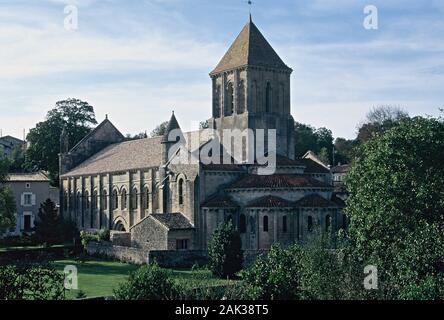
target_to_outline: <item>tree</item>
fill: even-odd
[[[309,125],[304,124],[295,122],[295,142],[296,156],[301,157],[308,151],[310,150],[319,155],[322,153],[325,157],[325,163],[327,164],[332,162],[333,142],[334,141],[331,130],[323,127],[317,129]]]
[[[366,119],[363,124],[359,127],[357,139],[361,144],[376,136],[381,134],[387,130],[393,127],[398,125],[402,120],[409,118],[408,113],[401,108],[387,105],[383,105],[381,106],[372,108],[368,114],[367,113]]]
[[[41,170],[48,171],[52,183],[58,185],[58,176],[59,168],[58,155],[60,151],[60,137],[64,128],[68,136],[68,147],[72,148],[91,131],[91,126],[97,124],[93,107],[86,102],[76,99],[69,99],[57,102],[55,108],[48,112],[44,121],[37,123],[36,127],[31,129],[27,137],[29,144],[26,154],[26,167],[32,171]]]
[[[58,214],[56,206],[49,198],[43,203],[41,205],[38,215],[39,219],[35,223],[35,235],[37,239],[40,243],[44,243],[52,245],[61,242],[61,233],[60,235],[61,220]]]
[[[163,136],[165,133],[167,129],[169,122],[170,121],[167,121],[163,122],[159,125],[150,133],[150,137]]]
[[[127,134],[126,136],[126,140],[128,141],[135,140],[144,139],[148,137],[146,132],[143,132],[135,135]]]
[[[347,164],[351,162],[354,157],[354,149],[356,145],[356,140],[349,140],[342,138],[336,138],[334,145],[335,153],[335,160],[333,164],[333,165],[337,165],[339,163],[343,164]]]
[[[214,275],[222,278],[229,277],[233,277],[236,273],[242,269],[243,257],[241,238],[238,232],[234,230],[232,223],[230,222],[221,224],[218,229],[214,233],[209,245],[209,250],[208,250],[210,261],[210,267]]]
[[[172,300],[178,297],[179,295],[178,289],[170,276],[170,273],[166,270],[161,268],[156,264],[141,266],[138,270],[130,274],[128,281],[120,285],[114,292],[117,299],[122,300]]]
[[[23,146],[17,146],[15,147],[14,147],[9,158],[10,162],[10,167],[9,171],[12,172],[21,172],[25,171],[25,152]]]
[[[9,168],[9,163],[8,159],[4,159],[0,158],[0,235],[4,234],[8,229],[15,227],[16,223],[15,213],[16,211],[16,205],[15,201],[14,196],[10,188],[4,185],[7,181],[7,176]]]
[[[415,239],[420,240],[420,228],[425,224],[442,228],[444,224],[444,156],[444,122],[439,119],[417,117],[412,119],[405,119],[396,126],[373,138],[359,148],[358,155],[347,177],[346,186],[350,194],[347,200],[346,212],[351,221],[349,232],[351,243],[358,257],[367,263],[377,266],[380,286],[384,297],[397,298],[404,288],[405,282],[397,277],[406,268],[414,273],[428,265],[442,272],[442,265],[436,263],[437,259],[433,257],[427,258],[419,256],[430,251],[430,242],[426,241],[417,242],[415,250],[407,251]],[[407,260],[416,261],[415,265],[405,266]],[[426,273],[432,277],[433,272]],[[401,259],[402,255],[409,258]]]

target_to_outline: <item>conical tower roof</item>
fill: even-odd
[[[246,24],[232,45],[214,70],[209,74],[212,75],[225,71],[245,66],[257,66],[268,67],[290,71],[292,71],[281,59],[256,26],[252,21],[250,16],[250,21]]]
[[[172,115],[168,123],[167,129],[166,130],[164,134],[161,142],[164,143],[175,142],[173,141],[169,141],[168,139],[170,132],[176,129],[180,129],[180,127],[173,111]]]

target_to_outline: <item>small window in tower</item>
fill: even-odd
[[[272,90],[271,85],[268,81],[266,88],[266,102],[265,111],[268,112],[266,113],[271,112],[272,100]]]
[[[283,232],[286,233],[287,231],[287,216],[283,216]]]
[[[264,232],[268,232],[269,228],[268,221],[269,223],[268,218],[268,216],[264,216],[263,219],[263,230]]]
[[[247,228],[246,223],[246,216],[243,214],[241,214],[240,217],[239,230],[241,234],[246,233]]]
[[[179,199],[179,205],[183,205],[184,203],[184,181],[185,180],[181,179],[180,178],[178,187]]]
[[[310,215],[307,219],[307,228],[308,232],[312,232],[313,230],[313,219]]]
[[[234,112],[234,87],[232,82],[230,82],[229,84],[228,82],[227,89],[226,104],[225,115],[228,116],[232,115]]]

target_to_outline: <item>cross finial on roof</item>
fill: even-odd
[[[249,0],[245,2],[249,5],[249,14],[250,22],[252,21],[251,10],[253,3],[253,1]]]

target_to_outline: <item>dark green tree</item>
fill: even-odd
[[[394,275],[403,275],[402,270],[407,269],[414,273],[428,265],[433,266],[435,272],[442,272],[442,265],[436,262],[437,258],[424,259],[418,256],[430,251],[430,241],[417,242],[415,250],[407,251],[411,246],[412,239],[419,239],[420,229],[424,224],[433,225],[440,228],[444,225],[444,148],[444,122],[439,119],[417,117],[412,119],[406,118],[396,126],[375,137],[360,147],[358,154],[346,180],[347,189],[350,195],[347,201],[346,212],[351,221],[349,232],[351,243],[358,256],[367,263],[377,266],[381,289],[385,298],[397,298],[404,287],[404,280]],[[409,259],[418,262],[408,268],[403,264]],[[407,259],[399,259],[409,251]],[[428,276],[435,273],[427,272]]]
[[[49,111],[44,121],[37,123],[36,127],[31,129],[27,137],[29,146],[26,152],[26,167],[31,170],[43,170],[48,171],[53,184],[58,184],[58,176],[59,168],[58,155],[60,151],[60,137],[64,127],[68,137],[68,147],[71,148],[76,144],[91,131],[91,126],[97,124],[93,107],[86,102],[76,99],[69,99],[57,102],[55,108]]]
[[[163,122],[159,125],[150,133],[150,137],[163,136],[165,133],[167,129],[169,122],[170,121],[167,121]]]
[[[59,243],[62,241],[61,236],[61,220],[58,214],[56,206],[49,198],[44,202],[39,209],[38,218],[35,223],[35,235],[37,239],[40,243],[46,243],[50,245]]]
[[[359,143],[364,143],[372,138],[382,134],[387,130],[396,126],[403,120],[409,117],[408,113],[399,107],[387,105],[382,105],[371,109],[366,116],[366,120],[362,123],[358,129],[357,139]]]
[[[10,188],[5,186],[8,176],[9,164],[9,160],[4,158],[0,158],[0,235],[9,229],[15,227],[16,223],[15,215],[16,207],[14,196]]]
[[[229,277],[233,277],[236,273],[242,269],[243,259],[242,245],[239,233],[234,228],[230,220],[229,222],[221,224],[214,233],[209,245],[208,251],[210,260],[210,267],[214,275],[222,278]]]

